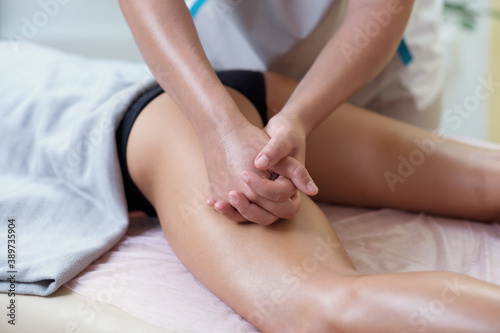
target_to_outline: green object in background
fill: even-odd
[[[452,15],[457,17],[460,21],[461,26],[468,30],[472,30],[475,28],[478,18],[483,17],[488,17],[496,19],[500,19],[500,11],[491,8],[475,9],[471,8],[471,6],[478,2],[470,1],[462,3],[449,1],[445,1],[444,8],[445,15]]]

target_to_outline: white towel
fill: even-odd
[[[10,278],[14,275],[16,282],[14,292],[24,294],[48,295],[75,276],[120,240],[129,225],[116,149],[114,132],[131,101],[154,81],[145,65],[118,61],[87,59],[31,44],[12,44],[4,41],[0,44],[0,292],[8,292],[11,287]],[[8,262],[8,219],[15,219],[15,249],[15,263]]]

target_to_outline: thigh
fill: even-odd
[[[499,162],[500,151],[496,149],[482,149],[444,138],[436,133],[425,130],[350,104],[343,104],[314,129],[307,139],[306,152],[306,166],[320,190],[315,199],[335,203],[371,207],[387,207],[485,221],[498,220],[499,212],[498,198],[500,185]],[[270,117],[281,109],[294,89],[297,83],[293,80],[274,74],[267,73],[266,80]]]
[[[320,309],[321,300],[325,295],[325,284],[332,284],[331,291],[339,290],[350,277],[357,274],[353,264],[321,210],[308,198],[304,196],[301,208],[293,219],[279,221],[268,227],[250,223],[237,224],[228,220],[206,204],[209,188],[200,142],[189,121],[167,96],[163,95],[152,102],[139,116],[132,130],[127,153],[130,172],[132,177],[145,196],[153,203],[167,239],[179,258],[192,274],[211,291],[253,324],[262,329],[269,329],[273,327],[300,326],[298,313]],[[257,112],[245,98],[232,91],[233,96],[242,112],[258,126]],[[309,313],[309,320],[318,314]]]
[[[321,210],[306,196],[299,211],[294,218],[277,222],[268,227],[248,223],[235,224],[205,205],[208,186],[199,139],[188,121],[167,96],[154,100],[139,117],[131,132],[128,160],[133,166],[131,174],[138,186],[155,206],[166,237],[179,258],[194,276],[218,297],[261,330],[267,332],[330,332],[334,331],[365,332],[398,332],[415,330],[414,323],[407,318],[415,318],[415,309],[426,309],[435,297],[443,294],[443,282],[460,280],[460,301],[448,305],[446,315],[435,317],[429,329],[435,332],[446,332],[460,327],[463,332],[486,332],[499,331],[491,327],[497,317],[500,295],[500,288],[479,281],[452,273],[402,273],[362,276],[358,273]],[[242,111],[250,116],[256,112],[245,99],[235,96]],[[381,320],[384,316],[392,318],[390,322]],[[140,170],[150,177],[139,175]]]
[[[344,104],[335,110],[320,124],[308,136],[306,144],[306,166],[320,190],[315,199],[334,203],[373,206],[379,206],[383,203],[390,204],[390,200],[381,200],[391,194],[385,183],[384,174],[392,166],[389,162],[398,161],[396,151],[401,150],[406,143],[408,136],[402,133],[408,130],[407,125],[400,126],[398,122],[370,111],[348,104]],[[265,73],[268,110],[268,118],[277,114],[287,102],[298,83],[294,80],[275,73]]]

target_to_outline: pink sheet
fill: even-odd
[[[88,297],[112,304],[126,312],[152,324],[178,332],[257,332],[254,328],[194,279],[173,253],[158,224],[147,218],[131,218],[131,226],[123,240],[108,253],[94,263],[83,273],[68,283],[69,288]],[[500,285],[500,226],[415,214],[388,209],[370,210],[320,204],[356,265],[359,270],[366,273],[374,273],[431,270],[444,270],[464,273]]]

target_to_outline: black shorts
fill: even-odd
[[[156,84],[141,95],[130,105],[119,125],[115,134],[120,167],[121,169],[127,204],[129,212],[134,211],[143,211],[148,215],[153,217],[157,216],[155,209],[140,191],[132,180],[130,176],[126,162],[126,151],[128,138],[133,125],[140,112],[155,98],[164,92],[160,85]],[[238,91],[247,97],[257,109],[264,123],[267,124],[267,111],[264,76],[261,72],[238,70],[231,71],[221,71],[216,73],[223,84]]]

